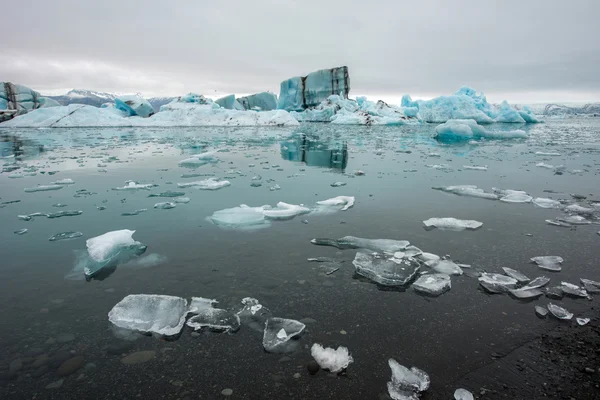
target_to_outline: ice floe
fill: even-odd
[[[240,319],[238,315],[228,310],[215,308],[214,305],[218,302],[214,300],[196,297],[192,297],[189,308],[189,313],[196,314],[186,321],[186,325],[196,330],[207,328],[213,331],[225,332],[227,331],[234,332],[240,329]]]
[[[466,141],[474,139],[486,138],[491,139],[504,139],[527,138],[527,133],[521,130],[503,131],[490,131],[478,124],[475,120],[469,119],[452,119],[436,127],[436,135],[434,136],[436,140],[449,142],[456,141]]]
[[[506,275],[517,280],[519,284],[526,284],[531,281],[529,278],[522,273],[516,270],[506,267],[502,267],[502,268]]]
[[[50,191],[59,190],[65,187],[62,185],[57,185],[53,184],[51,185],[41,185],[34,187],[30,188],[26,188],[23,190],[27,193],[30,193],[44,191]]]
[[[423,222],[426,228],[432,229],[435,228],[442,230],[460,231],[467,230],[476,230],[480,228],[484,223],[478,221],[472,220],[462,220],[454,218],[448,217],[443,218],[430,218],[424,221]]]
[[[65,232],[59,233],[54,235],[49,238],[49,241],[55,241],[71,239],[78,238],[83,236],[83,233],[79,232],[71,231],[67,231],[69,232]]]
[[[343,346],[340,346],[336,349],[325,347],[325,348],[320,344],[314,343],[311,348],[311,354],[312,356],[322,369],[325,369],[335,373],[343,371],[354,361],[347,348]]]

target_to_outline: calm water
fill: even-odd
[[[546,274],[556,286],[563,280],[578,284],[581,277],[600,281],[598,224],[569,228],[550,226],[544,220],[567,215],[560,210],[456,196],[431,189],[435,186],[474,184],[490,192],[492,187],[524,190],[534,197],[573,200],[570,194],[584,194],[583,207],[600,200],[600,120],[555,121],[521,128],[530,131],[529,140],[443,145],[432,139],[434,127],[338,127],[313,123],[294,130],[260,129],[128,129],[0,130],[3,170],[0,179],[0,300],[3,321],[0,325],[0,398],[222,398],[222,389],[233,389],[232,398],[387,398],[386,382],[391,378],[387,358],[428,371],[432,380],[429,398],[448,398],[460,376],[488,364],[492,353],[506,353],[559,323],[554,320],[540,320],[534,316],[534,305],[547,305],[547,297],[525,304],[504,295],[488,295],[479,290],[477,280],[466,276],[452,277],[452,289],[438,298],[421,297],[413,291],[388,291],[355,276],[352,262],[356,251],[311,245],[311,238],[352,236],[406,240],[422,249],[491,272],[502,272],[501,267],[515,268],[532,278]],[[309,321],[298,350],[290,354],[268,354],[261,348],[262,333],[244,327],[235,334],[203,333],[196,337],[187,327],[176,341],[143,336],[130,343],[122,353],[153,350],[157,356],[147,363],[128,366],[106,349],[122,342],[113,335],[107,316],[110,308],[130,293],[168,294],[188,298],[196,296],[218,299],[220,307],[235,309],[244,296],[256,297],[277,316]],[[244,204],[255,206],[283,202],[309,205],[339,195],[356,196],[355,207],[327,215],[308,214],[252,231],[223,229],[205,220],[215,211]],[[137,230],[133,238],[149,246],[145,256],[121,266],[105,279],[86,282],[76,266],[88,238],[119,229]],[[344,376],[308,375],[305,365],[311,358],[309,348],[315,342],[334,347],[347,345],[355,360]],[[483,227],[476,231],[424,231],[422,221],[434,216],[481,220]],[[59,379],[56,369],[65,353],[84,356],[87,366],[65,377],[60,389],[45,388]],[[184,191],[191,201],[169,210],[153,209],[155,203],[170,199],[146,197],[166,190]],[[216,191],[177,188],[177,184],[211,177],[230,179],[232,185]],[[558,255],[566,259],[561,273],[543,272],[527,261],[538,255]],[[220,162],[191,169],[178,166],[180,160],[216,148]],[[580,316],[591,316],[596,301],[567,299],[554,301]],[[327,276],[317,263],[307,263],[307,257],[332,256],[345,261],[337,272]],[[23,190],[69,177],[76,183],[55,191],[27,193]],[[63,211],[80,209],[81,215],[50,219],[41,216],[25,222],[18,215]],[[113,191],[129,180],[159,185],[148,191]],[[48,237],[66,231],[82,231],[81,238],[50,242]],[[567,167],[562,175],[535,165],[540,162]],[[489,166],[487,171],[465,170],[464,165]],[[143,207],[149,210],[136,216],[120,216]],[[560,156],[537,156],[536,152],[559,152]],[[188,179],[180,176],[192,173],[207,175]],[[330,187],[336,181],[347,182],[345,187]],[[13,233],[25,227],[29,231],[21,236]],[[427,167],[445,164],[446,170]],[[277,183],[281,190],[268,190]]]

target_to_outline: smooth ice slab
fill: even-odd
[[[432,296],[438,296],[451,289],[451,280],[450,276],[443,274],[427,274],[421,276],[414,282],[412,286],[415,291],[423,293]]]
[[[171,209],[176,207],[176,203],[172,202],[158,202],[160,203],[156,203],[154,206],[155,209]]]
[[[542,276],[534,279],[530,281],[527,285],[522,287],[522,289],[527,289],[540,288],[546,286],[550,281],[550,279],[544,276]]]
[[[585,289],[583,289],[576,285],[566,282],[562,281],[560,286],[564,294],[574,297],[588,298],[589,296]]]
[[[557,318],[563,320],[568,320],[572,319],[573,315],[573,314],[569,312],[564,308],[556,305],[552,303],[548,303],[547,307],[551,314]]]
[[[176,184],[180,188],[186,188],[190,187],[195,188],[201,190],[217,190],[231,185],[230,181],[226,180],[218,180],[214,178],[210,178],[208,179],[199,181],[180,183]]]
[[[428,267],[439,273],[449,275],[462,275],[463,271],[461,267],[457,264],[450,260],[432,260],[425,263]]]
[[[577,317],[576,320],[578,325],[583,326],[589,323],[591,319],[589,318],[581,318]]]
[[[358,251],[353,262],[356,273],[384,286],[405,286],[411,282],[416,276],[420,268],[420,264],[416,260],[408,258],[398,259],[393,257],[389,257],[376,253],[366,253]]]
[[[430,229],[437,228],[441,230],[461,231],[466,230],[475,230],[480,228],[484,224],[478,221],[472,220],[462,220],[454,218],[448,217],[442,218],[431,218],[423,221],[425,227]]]
[[[488,291],[492,293],[500,293],[507,292],[511,289],[515,289],[518,283],[516,279],[500,274],[492,273],[483,273],[478,279],[481,286]]]
[[[38,185],[40,186],[29,188],[25,188],[24,191],[28,193],[38,192],[43,191],[50,191],[59,190],[63,188],[65,186],[61,185]]]
[[[589,216],[593,215],[595,211],[595,210],[591,208],[583,207],[577,204],[573,204],[566,207],[565,206],[565,211],[567,212],[584,215]]]
[[[273,317],[268,319],[266,322],[263,337],[263,346],[266,351],[271,352],[285,352],[287,348],[286,343],[291,339],[301,334],[305,328],[305,324],[295,320],[282,318]]]
[[[350,236],[346,236],[339,239],[317,238],[311,240],[311,243],[318,245],[331,246],[340,249],[358,249],[360,248],[380,252],[393,253],[404,250],[411,244],[407,241],[403,240],[381,239],[369,239]]]
[[[499,200],[504,202],[511,203],[528,203],[532,202],[533,198],[523,191],[514,190],[508,189],[498,189],[494,188],[493,190],[501,196]]]
[[[257,207],[251,207],[242,204],[238,207],[225,209],[214,212],[208,219],[216,225],[227,228],[260,228],[270,226],[270,221],[265,218],[264,209],[267,206]]]
[[[600,293],[600,282],[596,281],[588,280],[590,279],[581,278],[580,280],[585,289],[588,293]]]
[[[123,248],[133,245],[140,244],[131,237],[136,231],[124,229],[125,230],[112,231],[96,237],[91,238],[86,241],[87,250],[89,255],[94,261],[101,262],[111,258]]]
[[[414,400],[418,399],[420,393],[428,390],[430,383],[430,379],[427,373],[415,367],[408,368],[400,364],[395,360],[391,358],[387,360],[392,372],[391,380],[387,384],[389,395],[394,400]]]
[[[506,267],[502,268],[506,275],[515,279],[521,284],[525,284],[531,281],[530,280],[530,279],[519,271]]]
[[[453,185],[455,186],[437,187],[433,187],[434,190],[438,190],[462,196],[469,197],[473,197],[494,200],[500,199],[497,194],[485,192],[484,190],[474,185]]]
[[[240,329],[240,319],[238,315],[224,309],[220,309],[213,307],[218,301],[204,298],[192,297],[189,308],[189,313],[195,314],[185,324],[195,330],[206,328],[215,331],[223,332],[228,331],[234,332]]]
[[[345,369],[354,361],[352,356],[351,356],[347,347],[340,346],[336,349],[327,347],[325,348],[320,344],[314,343],[311,349],[311,354],[312,356],[322,369],[328,370],[335,373],[339,372]]]
[[[333,207],[334,208],[340,208],[343,212],[354,206],[355,201],[355,197],[351,196],[339,196],[325,200],[317,201],[318,205],[329,208]]]
[[[562,204],[558,201],[552,199],[546,198],[537,198],[533,199],[534,206],[535,205],[541,208],[560,208]]]
[[[179,297],[164,295],[131,294],[127,296],[113,307],[108,315],[110,322],[120,328],[147,333],[153,333],[161,335],[170,336],[178,334],[184,326],[186,316],[188,311],[187,300]]]
[[[518,289],[512,289],[510,290],[510,294],[516,298],[522,300],[529,300],[536,299],[540,297],[544,294],[541,290],[534,288],[522,288]]]
[[[538,265],[542,269],[554,272],[560,272],[562,268],[560,264],[562,264],[564,260],[558,256],[538,256],[530,259],[530,261]]]
[[[549,312],[548,309],[540,306],[535,306],[535,312],[537,316],[541,318],[545,318]]]

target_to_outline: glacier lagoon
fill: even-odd
[[[341,398],[384,396],[389,375],[386,359],[402,354],[402,364],[418,366],[431,376],[430,394],[448,399],[458,386],[479,392],[471,383],[495,354],[507,354],[565,321],[535,318],[535,307],[554,303],[578,317],[588,317],[598,300],[544,297],[525,303],[506,294],[490,295],[479,289],[476,272],[503,273],[502,267],[512,268],[532,278],[547,276],[553,288],[565,281],[579,284],[581,278],[600,281],[597,262],[599,195],[595,193],[600,167],[600,120],[590,119],[549,120],[545,124],[492,127],[496,129],[523,129],[529,136],[505,141],[483,140],[447,144],[434,139],[436,124],[408,126],[340,126],[312,123],[286,128],[208,128],[0,129],[1,164],[0,185],[1,246],[0,295],[4,319],[0,329],[0,388],[30,397],[63,378],[61,395],[76,396],[84,385],[101,397],[108,397],[118,385],[131,398],[151,382],[153,394],[168,397],[208,397],[228,388],[241,398],[316,398],[330,392]],[[236,310],[244,297],[256,298],[277,317],[297,320],[307,326],[290,354],[273,354],[263,351],[261,326],[249,325],[232,334],[202,331],[198,336],[188,327],[167,340],[138,334],[124,336],[109,323],[107,313],[128,294],[149,294],[216,299],[221,309]],[[424,252],[446,257],[464,267],[464,275],[451,277],[451,289],[438,297],[424,297],[409,287],[390,290],[356,274],[352,262],[358,250],[313,245],[313,239],[349,237],[406,240]],[[110,264],[98,278],[85,281],[86,239],[125,229],[135,231],[135,239],[147,246],[145,253]],[[344,379],[314,379],[305,371],[314,342],[331,348],[348,347],[354,359]],[[216,212],[245,205],[254,208],[283,202],[303,210],[283,219],[264,219],[264,212],[250,216],[251,226],[220,226],[208,218]],[[562,202],[555,208],[466,196],[432,189],[471,184],[500,198],[522,191],[534,199],[547,198]],[[425,230],[422,222],[433,217],[480,221],[484,225],[476,231]],[[543,270],[529,261],[535,256],[562,256],[561,272]],[[347,209],[321,210],[316,202],[353,195],[355,204]],[[181,184],[212,179],[231,182],[213,191]],[[85,361],[67,376],[62,363],[80,356]],[[60,190],[26,190],[66,182]],[[59,233],[83,233],[63,240],[49,240]],[[75,211],[60,218],[47,217],[59,211]],[[171,192],[183,196],[158,198],[151,196]],[[161,202],[173,202],[174,208],[154,207]],[[540,163],[552,165],[553,169],[536,167]],[[192,158],[203,162],[179,164]],[[111,190],[127,186],[136,190]],[[321,256],[322,262],[306,261]]]

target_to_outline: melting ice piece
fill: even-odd
[[[238,315],[227,310],[214,308],[214,304],[218,301],[204,298],[192,297],[189,308],[189,313],[196,314],[187,321],[186,325],[191,327],[195,330],[206,328],[215,331],[223,332],[228,331],[234,332],[240,329],[240,319]]]
[[[402,252],[404,256],[400,257],[396,257],[396,258],[415,257],[419,256],[419,255],[423,254],[422,250],[412,245],[410,245],[406,247],[406,249]]]
[[[560,221],[549,220],[545,220],[545,222],[549,224],[554,226],[565,227],[571,227],[571,224],[562,222]]]
[[[502,268],[506,275],[507,275],[515,279],[521,284],[525,284],[531,281],[530,280],[527,276],[526,276],[520,272],[513,269],[506,267]]]
[[[280,202],[276,204],[276,208],[263,209],[263,214],[266,218],[274,220],[288,220],[293,218],[299,215],[305,214],[310,212],[310,209],[307,208],[300,205],[296,205],[290,204],[284,202]]]
[[[336,349],[327,347],[325,348],[320,344],[314,343],[311,348],[311,354],[312,356],[322,369],[325,369],[335,373],[339,372],[345,369],[354,361],[352,356],[351,356],[347,347],[340,346]]]
[[[377,253],[366,253],[358,251],[353,262],[357,274],[364,276],[377,283],[386,286],[405,286],[411,282],[416,276],[420,268],[420,264],[416,260],[409,258],[399,259],[392,257],[387,257]]]
[[[555,152],[547,152],[539,151],[534,153],[536,154],[534,155],[545,156],[559,156],[562,154]]]
[[[126,181],[126,185],[122,187],[113,188],[112,190],[121,191],[130,191],[145,190],[149,190],[150,188],[158,186],[159,185],[153,184],[140,184],[134,181]]]
[[[474,197],[493,200],[496,200],[500,197],[496,194],[492,193],[488,193],[474,185],[454,185],[456,186],[437,187],[433,187],[433,189],[468,197]]]
[[[389,395],[394,400],[414,400],[418,399],[420,393],[426,391],[430,385],[430,379],[427,373],[415,367],[408,368],[399,364],[396,360],[389,358],[388,363],[392,372],[391,380],[387,384]]]
[[[249,229],[266,227],[270,225],[270,221],[265,218],[264,211],[268,206],[252,207],[243,204],[238,207],[225,209],[214,212],[208,219],[216,225],[227,228],[244,228]]]
[[[541,318],[545,318],[547,316],[548,312],[549,311],[545,308],[540,306],[535,306],[535,312],[537,316]]]
[[[179,297],[164,295],[131,294],[127,296],[113,307],[109,313],[109,321],[116,326],[124,329],[146,333],[153,333],[161,335],[170,336],[178,334],[184,326],[186,316],[188,311],[187,306],[187,300]]]
[[[54,182],[51,182],[52,185],[68,185],[76,183],[71,179],[68,178],[64,179],[58,180]]]
[[[393,253],[404,250],[411,244],[407,241],[403,240],[379,239],[369,239],[350,236],[346,236],[339,239],[317,238],[311,240],[311,243],[318,245],[331,246],[340,249],[357,249],[361,248],[371,250],[377,252],[382,252]]]
[[[179,166],[188,167],[199,167],[211,163],[216,163],[220,160],[216,157],[217,151],[210,151],[203,153],[199,154],[187,159],[183,160],[179,162]]]
[[[536,167],[546,168],[547,169],[552,169],[556,168],[552,165],[541,162],[536,164]]]
[[[463,165],[463,168],[468,170],[472,170],[487,171],[488,169],[487,165],[485,166],[475,166]]]
[[[321,201],[317,201],[317,205],[328,207],[340,207],[343,212],[354,206],[355,201],[355,197],[351,196],[338,196],[336,197]]]
[[[542,296],[544,293],[540,290],[536,288],[522,288],[518,289],[512,289],[510,290],[510,294],[516,298],[522,300],[529,300],[536,299]]]
[[[499,200],[504,202],[513,203],[527,203],[532,202],[533,198],[523,191],[512,190],[508,189],[504,190],[505,189],[497,189],[493,188],[494,191],[498,193],[502,196]]]
[[[63,188],[65,186],[61,185],[39,185],[39,186],[31,188],[25,188],[24,191],[28,193],[43,191],[50,191],[59,190]]]
[[[564,293],[561,286],[554,286],[556,287],[551,287],[546,289],[545,291],[546,297],[553,299],[557,299],[558,300],[563,298],[564,297]]]
[[[21,229],[13,232],[15,233],[13,234],[22,235],[28,232],[28,229]]]
[[[186,204],[190,202],[192,200],[188,197],[177,197],[173,199],[173,202],[180,204]]]
[[[590,318],[576,318],[578,325],[583,326],[589,323],[590,322]]]
[[[493,273],[483,273],[478,279],[481,286],[489,292],[492,293],[502,293],[507,292],[511,289],[515,289],[517,285],[518,281],[515,279],[504,275]]]
[[[67,232],[59,233],[54,235],[49,238],[49,241],[56,241],[69,239],[78,238],[84,235],[80,232],[69,231]]]
[[[218,180],[214,178],[209,178],[209,179],[198,181],[182,183],[178,183],[177,186],[181,188],[193,187],[202,190],[217,190],[231,185],[230,181],[224,180]]]
[[[243,308],[236,313],[240,318],[241,322],[245,324],[258,331],[263,331],[267,319],[273,316],[272,315],[269,309],[260,304],[258,300],[254,298],[247,297],[242,300]]]
[[[305,328],[305,324],[295,320],[282,318],[273,317],[266,320],[263,338],[263,346],[266,351],[271,352],[286,352],[287,348],[286,343],[291,339],[301,334]]]
[[[558,221],[563,222],[568,224],[577,225],[587,225],[593,223],[584,217],[579,215],[570,215],[572,216],[564,217],[559,217],[555,219]]]
[[[585,289],[588,293],[600,293],[600,282],[590,280],[582,278],[580,280],[583,285]]]
[[[538,256],[530,259],[530,261],[538,265],[542,269],[554,272],[558,272],[562,269],[560,265],[564,261],[561,257],[557,256]]]
[[[565,206],[565,211],[583,215],[592,216],[595,210],[591,208],[589,208],[583,207],[577,204],[573,204],[566,207]]]
[[[426,229],[430,229],[437,228],[442,230],[461,231],[468,229],[473,230],[479,229],[483,224],[481,222],[473,220],[462,220],[454,218],[448,217],[442,218],[431,218],[427,220],[423,221]]]
[[[454,395],[454,399],[457,400],[474,400],[474,398],[473,394],[469,391],[465,389],[461,388],[455,390]]]
[[[562,281],[564,282],[561,282],[561,288],[564,294],[571,296],[576,297],[588,298],[589,296],[586,291],[586,290],[579,287],[579,286],[566,282]]]
[[[347,183],[345,182],[344,182],[339,181],[335,182],[329,185],[332,187],[337,187],[346,186]]]
[[[522,287],[522,289],[529,289],[540,288],[548,284],[550,280],[550,279],[544,276],[542,276],[536,278],[531,281],[525,286]]]
[[[542,208],[560,208],[562,204],[558,201],[552,199],[546,198],[537,198],[533,199],[534,206],[535,205]]]
[[[432,296],[438,296],[451,289],[451,280],[450,276],[443,274],[427,274],[421,276],[414,282],[412,286],[416,291]]]
[[[569,312],[565,309],[552,303],[550,303],[546,306],[552,315],[559,319],[565,320],[569,320],[573,318],[573,314]]]
[[[140,243],[131,238],[135,231],[125,229],[125,230],[112,231],[96,237],[91,238],[86,241],[87,250],[89,255],[94,261],[101,262],[109,259],[117,253],[123,248]]]
[[[441,258],[437,255],[432,253],[424,252],[422,252],[421,254],[417,256],[418,259],[423,262],[435,261],[439,261],[440,259]]]
[[[166,192],[156,193],[158,194],[152,193],[147,196],[149,197],[164,197],[173,198],[178,197],[185,196],[185,192],[169,191],[164,191]]]
[[[172,202],[158,202],[160,203],[156,203],[154,206],[155,209],[171,209],[176,207],[176,203]]]
[[[58,218],[66,216],[76,216],[80,215],[84,212],[80,210],[64,210],[66,211],[62,211],[51,213],[45,214],[46,217],[50,219]]]
[[[463,275],[463,269],[451,260],[433,260],[425,263],[428,267],[434,270],[439,273],[449,275]]]
[[[143,212],[145,212],[148,210],[146,209],[138,209],[132,212],[125,212],[121,213],[121,216],[133,216],[138,215]]]

